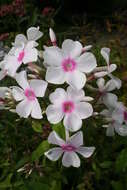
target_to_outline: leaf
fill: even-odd
[[[49,149],[49,144],[47,140],[46,140],[42,142],[32,154],[32,161],[38,160],[44,153],[45,152]]]
[[[7,188],[12,186],[11,183],[11,179],[13,175],[14,174],[10,173],[3,182],[0,182],[0,188]]]
[[[33,121],[32,123],[32,127],[35,132],[42,133],[43,129],[42,131],[42,126],[40,122],[36,121]]]
[[[123,149],[125,150],[122,150],[118,157],[116,161],[116,169],[119,173],[119,171],[123,171],[127,170],[127,149]]]
[[[100,162],[100,167],[103,168],[110,168],[112,164],[112,162],[110,161],[105,161],[101,163]]]
[[[55,130],[57,134],[58,133],[62,138],[65,138],[65,129],[62,123],[60,121],[60,123],[53,125],[52,125],[54,132]]]

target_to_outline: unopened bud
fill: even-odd
[[[57,46],[56,40],[56,36],[52,28],[50,28],[49,31],[50,40],[51,40],[53,46]]]

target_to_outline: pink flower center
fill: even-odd
[[[127,111],[124,111],[124,120],[127,121]]]
[[[65,59],[64,59],[62,63],[62,67],[65,73],[66,72],[70,72],[74,71],[76,67],[76,63],[73,59],[69,58]]]
[[[71,101],[67,101],[63,103],[63,112],[66,113],[71,113],[74,109],[74,103]]]
[[[22,51],[19,53],[18,60],[18,62],[22,62],[22,61],[24,57],[25,53],[26,52]]]
[[[77,148],[74,146],[70,144],[64,144],[66,145],[62,145],[62,147],[61,147],[63,151],[68,152],[76,151]]]
[[[34,91],[31,89],[26,89],[24,93],[28,100],[31,101],[35,100],[36,97]]]

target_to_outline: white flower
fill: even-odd
[[[47,82],[44,82],[46,81],[36,79],[30,80],[30,82],[27,81],[26,73],[27,72],[23,71],[17,74],[16,75],[16,79],[17,83],[23,88],[17,87],[13,87],[12,93],[15,100],[20,102],[16,107],[16,111],[20,117],[22,117],[27,118],[30,114],[31,116],[31,117],[36,119],[40,119],[42,118],[42,114],[41,109],[39,103],[37,99],[37,97],[43,97],[45,93],[47,86]]]
[[[117,101],[117,99],[118,99],[116,95],[110,92],[113,91],[115,88],[116,90],[116,84],[115,86],[114,80],[110,79],[112,80],[109,80],[105,85],[105,80],[102,78],[101,78],[97,80],[97,85],[99,89],[99,97],[100,95],[99,102],[105,103],[104,104],[109,107],[110,107],[115,105]]]
[[[67,91],[66,93],[65,90],[61,88],[57,88],[54,92],[50,94],[49,98],[52,104],[47,107],[46,111],[47,117],[49,121],[50,122],[54,124],[59,123],[64,117],[64,125],[66,128],[67,129],[71,131],[76,131],[80,129],[82,125],[82,119],[85,119],[91,116],[93,112],[93,109],[90,103],[89,103],[85,101],[90,101],[93,99],[90,97],[85,97],[84,91],[83,90],[77,91],[73,89],[70,86],[69,88],[68,86]]]
[[[107,128],[106,133],[107,136],[114,136],[115,134],[115,132],[119,134],[121,136],[127,136],[127,125],[123,124],[123,121],[121,115],[118,115],[117,113],[117,109],[115,108],[111,108],[108,110],[106,109],[101,112],[100,114],[106,117],[104,118],[110,123],[102,126]],[[116,116],[117,114],[117,118]]]
[[[17,70],[22,64],[22,63],[27,64],[27,63],[37,61],[38,53],[37,49],[34,47],[34,43],[35,42],[31,41],[29,42],[25,45],[26,44],[21,44],[23,45],[18,47],[12,52],[14,53],[9,53],[9,54],[5,56],[4,60],[1,62],[1,66],[2,70],[7,72],[7,74],[13,77],[14,77],[15,74]]]
[[[30,41],[34,41],[34,47],[38,45],[37,41],[36,43],[35,41],[36,41],[43,36],[43,34],[40,30],[39,32],[39,27],[30,27],[27,31],[27,39],[26,36],[22,34],[18,34],[15,39],[15,41],[16,42],[12,43],[14,47],[18,47],[22,45],[23,42],[25,45]]]
[[[83,144],[83,135],[81,131],[78,132],[74,135],[70,137],[68,141],[65,141],[59,137],[55,131],[52,131],[48,138],[48,142],[52,144],[54,144],[60,146],[60,147],[53,148],[46,152],[45,153],[46,157],[51,160],[54,161],[58,160],[62,155],[63,153],[62,164],[63,166],[68,167],[72,166],[75,167],[80,167],[80,160],[77,154],[78,153],[82,155],[83,157],[88,158],[92,155],[95,149],[95,147],[86,147],[82,146]]]
[[[121,80],[118,78],[112,75],[111,73],[116,70],[117,66],[116,64],[110,64],[110,59],[109,61],[110,57],[110,49],[105,47],[101,49],[101,54],[105,60],[107,64],[107,74],[105,75],[109,74],[108,75],[113,81],[114,79],[115,86],[116,84],[117,89],[120,89],[121,85]]]
[[[4,107],[6,93],[10,91],[10,89],[6,87],[0,87],[0,110],[5,108]]]
[[[82,46],[78,41],[74,41],[67,39],[69,40],[65,40],[62,45],[62,49],[59,48],[54,46],[50,47],[45,47],[45,50],[43,54],[44,60],[44,65],[47,65],[46,80],[51,83],[56,84],[62,84],[65,82],[66,82],[71,86],[76,89],[79,90],[85,85],[86,81],[86,75],[83,73],[88,73],[92,72],[95,68],[97,64],[96,65],[96,60],[93,54],[88,52],[85,53],[81,55],[83,47]]]

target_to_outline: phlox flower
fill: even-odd
[[[82,50],[83,48],[80,42],[71,40],[67,39],[69,40],[65,40],[62,45],[62,49],[59,48],[55,46],[49,47],[45,47],[45,51],[43,53],[44,61],[44,65],[46,65],[47,66],[46,79],[49,83],[58,84],[62,84],[66,82],[72,87],[78,90],[79,90],[84,87],[84,86],[86,82],[86,77],[85,73],[89,73],[93,71],[97,65],[96,63],[96,59],[92,53],[88,52],[82,54]]]
[[[112,80],[109,80],[105,85],[105,81],[104,78],[100,78],[97,80],[97,84],[99,92],[99,98],[100,96],[99,101],[100,103],[104,103],[105,105],[109,107],[113,105],[117,102],[117,98],[118,99],[116,95],[110,92],[116,89],[116,85],[114,81],[115,80],[110,79]]]
[[[116,64],[110,64],[110,49],[105,47],[101,49],[101,54],[105,60],[107,64],[107,74],[105,75],[109,74],[108,75],[113,81],[114,79],[114,83],[116,84],[117,89],[120,89],[121,85],[121,80],[118,78],[112,75],[112,72],[116,70],[117,66]]]
[[[82,146],[83,144],[83,135],[81,131],[78,132],[72,136],[66,141],[65,141],[58,136],[58,134],[54,131],[52,132],[51,132],[48,138],[48,142],[51,144],[54,144],[60,146],[50,149],[49,151],[45,152],[45,156],[49,159],[53,161],[57,161],[62,155],[63,153],[62,164],[63,166],[68,167],[72,166],[75,167],[80,167],[80,160],[77,154],[77,153],[81,154],[84,158],[89,158],[93,153],[95,149],[95,147],[86,147]]]
[[[123,120],[121,116],[122,112],[121,114],[118,114],[117,105],[116,103],[114,106],[115,107],[111,107],[108,109],[103,110],[100,114],[103,115],[108,123],[108,124],[102,126],[104,127],[108,130],[106,130],[106,135],[109,136],[114,136],[115,134],[115,132],[121,136],[127,136],[127,124],[126,126],[123,122]]]
[[[65,92],[65,90],[61,88],[57,88],[54,92],[49,95],[49,98],[52,104],[47,107],[46,111],[47,117],[50,123],[56,124],[59,123],[64,117],[64,121],[63,122],[66,129],[72,131],[76,131],[80,129],[82,125],[82,119],[85,119],[91,116],[93,112],[93,109],[91,104],[86,101],[88,101],[94,100],[90,97],[85,96],[85,94],[83,90],[78,91],[76,90],[75,90],[69,86]]]
[[[43,36],[43,34],[39,29],[39,27],[31,27],[27,30],[26,34],[27,32],[27,38],[26,36],[22,34],[18,34],[15,39],[15,42],[11,44],[15,47],[18,47],[22,45],[22,43],[26,44],[30,41],[34,41],[34,47],[39,45],[38,44],[36,41]]]
[[[26,45],[22,43],[22,46],[17,47],[14,51],[6,55],[4,59],[0,64],[0,68],[1,67],[3,72],[6,72],[7,74],[8,75],[14,77],[15,74],[18,69],[22,64],[22,63],[27,64],[27,63],[37,61],[38,56],[38,52],[36,48],[34,47],[34,43],[35,42],[31,41],[26,44]]]
[[[17,104],[16,109],[17,114],[21,117],[26,118],[30,115],[32,116],[30,117],[37,119],[41,119],[42,117],[42,113],[41,108],[37,99],[37,97],[43,97],[45,93],[47,86],[47,82],[46,82],[42,80],[35,79],[31,80],[28,83],[26,73],[27,72],[23,71],[19,73],[15,76],[17,83],[22,87],[14,86],[12,90],[12,94],[14,98],[16,101],[20,101],[21,102]]]

